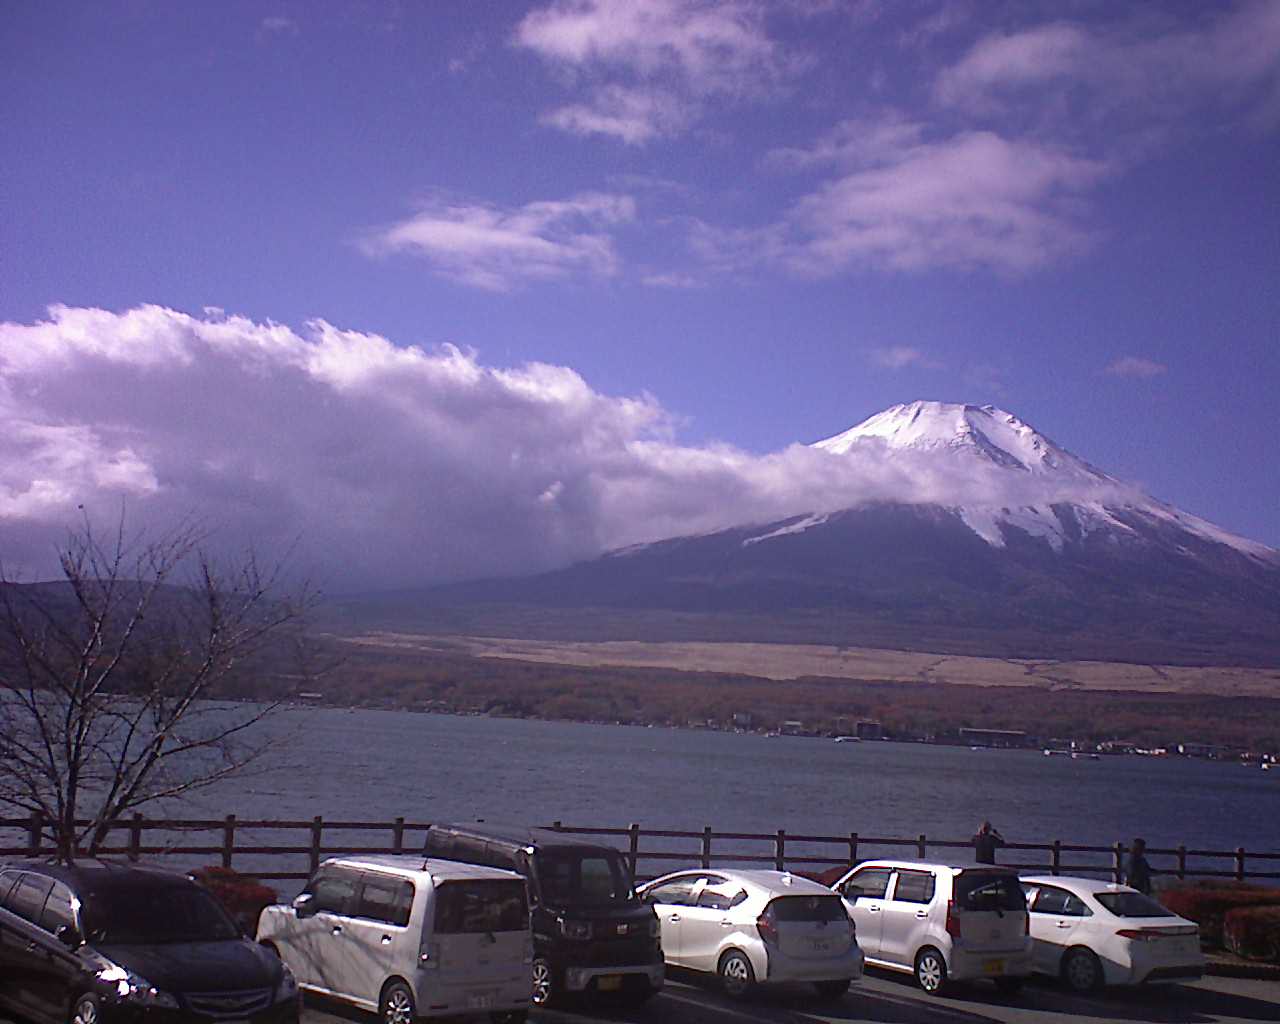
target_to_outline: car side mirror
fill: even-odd
[[[308,918],[315,915],[317,909],[314,904],[314,895],[306,892],[296,897],[292,902],[292,906],[296,913],[297,918],[302,919]]]
[[[77,949],[82,945],[83,941],[82,937],[74,925],[63,924],[57,927],[54,934],[56,939],[69,948],[73,950]]]

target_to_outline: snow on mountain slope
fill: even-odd
[[[850,429],[810,446],[837,456],[854,456],[872,451],[906,459],[922,469],[963,466],[989,483],[989,499],[948,504],[974,532],[995,548],[1007,544],[1006,529],[1018,529],[1060,551],[1070,538],[1100,531],[1134,534],[1133,521],[1176,527],[1203,541],[1224,545],[1258,560],[1274,563],[1278,557],[1273,549],[1233,534],[1146,495],[1139,488],[1109,476],[1051,441],[1014,415],[996,407],[919,401],[889,407]],[[793,532],[811,525],[807,522],[790,528]]]

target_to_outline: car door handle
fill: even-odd
[[[733,921],[728,918],[723,918],[720,923],[722,927],[730,928],[733,927]]]
[[[668,917],[669,921],[673,922],[677,922],[681,920],[680,916],[677,914],[673,914]]]
[[[391,936],[387,934],[381,935],[381,944],[386,945],[391,944],[392,940]]]
[[[336,935],[340,935],[343,930],[341,925],[334,925],[331,930],[331,934]]]
[[[917,910],[915,916],[919,919],[927,919],[930,913],[926,910]]]
[[[1059,921],[1056,925],[1057,928],[1064,929],[1070,928],[1073,926],[1071,922]]]
[[[867,908],[870,913],[876,913],[880,912],[880,906],[876,905],[871,905]]]

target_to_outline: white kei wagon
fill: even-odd
[[[418,856],[376,855],[327,859],[292,904],[265,907],[258,922],[258,941],[276,951],[293,972],[301,989],[378,1013],[384,1024],[410,1024],[415,1019],[487,1012],[494,1024],[518,1024],[526,1019],[530,1005],[533,948],[525,879],[510,871]]]

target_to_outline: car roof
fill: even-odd
[[[69,864],[47,860],[31,859],[0,865],[0,870],[34,872],[59,881],[74,889],[92,888],[97,889],[143,885],[191,885],[195,884],[186,874],[168,868],[142,863],[112,861],[86,857]]]
[[[1077,893],[1095,894],[1099,893],[1122,892],[1134,893],[1139,891],[1132,887],[1104,879],[1076,876],[1050,875],[1023,875],[1020,880],[1030,885],[1053,885],[1068,889]]]
[[[1004,865],[995,865],[969,860],[936,861],[888,858],[862,861],[852,867],[845,875],[864,868],[912,869],[917,870],[950,871],[956,874],[965,871],[981,871],[1014,876],[1018,876],[1018,869]]]
[[[523,880],[522,876],[503,869],[438,858],[425,858],[419,855],[374,854],[362,856],[335,857],[327,859],[323,864],[349,867],[355,869],[372,869],[411,879],[419,879],[425,875],[430,877],[433,882],[456,880]]]
[[[680,877],[714,875],[770,895],[835,895],[830,888],[819,883],[790,872],[758,869],[747,870],[708,868],[692,868],[670,873],[646,883],[646,888]]]
[[[517,825],[482,822],[468,823],[433,823],[431,829],[461,836],[506,844],[513,847],[523,849],[530,847],[542,849],[558,848],[597,849],[603,846],[611,850],[615,848],[579,837],[548,829]]]

